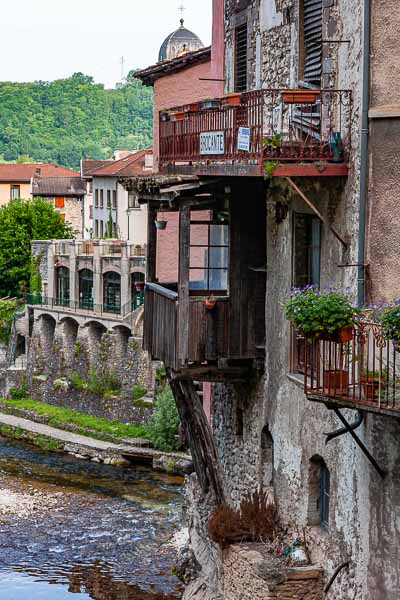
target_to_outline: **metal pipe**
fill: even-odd
[[[348,433],[348,429],[344,427],[329,433],[323,433],[326,437],[325,444],[328,444],[331,440],[341,436],[347,433]],[[356,419],[353,423],[349,424],[349,426],[353,431],[360,427],[364,419],[364,414],[362,411],[358,411],[358,414]]]
[[[349,567],[351,561],[347,561],[342,564],[336,568],[331,578],[328,583],[324,588],[324,592],[326,595],[329,591],[335,580],[339,574],[344,568]]]
[[[364,0],[363,35],[363,57],[362,66],[363,73],[362,96],[362,112],[361,125],[360,148],[360,186],[359,209],[359,218],[358,261],[360,264],[358,268],[358,290],[357,297],[359,306],[363,306],[365,302],[365,289],[366,269],[364,265],[365,259],[366,231],[366,212],[367,190],[368,147],[369,131],[369,123],[368,119],[369,103],[370,73],[370,29],[371,9],[370,0]]]

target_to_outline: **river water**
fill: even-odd
[[[178,579],[170,572],[176,561],[176,548],[170,541],[180,526],[182,507],[182,480],[153,472],[143,467],[121,468],[83,461],[67,456],[43,452],[27,446],[0,438],[0,488],[20,493],[51,495],[54,505],[44,510],[38,510],[27,516],[0,515],[0,600],[78,600],[90,598],[98,600],[169,600],[181,597],[181,589]]]

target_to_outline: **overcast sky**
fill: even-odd
[[[125,73],[132,68],[141,68],[156,63],[159,48],[166,36],[179,26],[180,12],[178,8],[183,2],[179,0],[65,0],[15,0],[11,2],[1,1],[0,69],[0,81],[19,81],[52,80],[66,77],[77,71],[93,76],[97,82],[105,83],[109,87],[114,86],[121,76],[120,58],[124,55],[126,62]],[[211,42],[211,0],[183,0],[185,25],[199,36],[206,46]]]

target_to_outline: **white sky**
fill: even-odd
[[[52,80],[67,77],[78,71],[94,77],[96,81],[111,87],[121,78],[120,57],[124,56],[126,60],[125,74],[132,68],[142,68],[157,62],[159,48],[166,36],[179,26],[180,12],[177,8],[183,3],[179,0],[12,0],[0,0],[1,27],[0,42],[0,81],[19,81]],[[199,36],[206,46],[211,42],[211,20],[212,0],[183,0],[185,25]]]

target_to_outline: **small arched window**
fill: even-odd
[[[270,487],[273,485],[274,463],[274,443],[273,438],[269,430],[268,425],[266,425],[263,429],[261,433],[261,458],[262,480],[263,488]]]
[[[60,267],[56,269],[56,288],[57,292],[56,303],[58,305],[65,306],[69,306],[70,298],[70,270],[66,267]]]
[[[316,455],[310,460],[309,475],[309,492],[308,515],[308,521],[309,525],[320,525],[327,528],[329,524],[330,492],[330,472],[325,462],[320,456]]]

